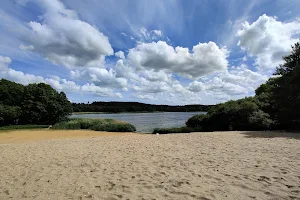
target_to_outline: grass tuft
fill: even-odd
[[[132,124],[112,119],[91,119],[81,118],[77,118],[75,119],[70,119],[67,121],[60,122],[56,124],[51,128],[56,129],[66,129],[70,130],[87,129],[97,131],[118,132],[132,132],[136,131],[136,129]]]

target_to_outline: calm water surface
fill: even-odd
[[[108,114],[89,114],[71,115],[71,118],[106,118],[115,119],[123,121],[126,121],[132,124],[136,127],[138,133],[139,132],[152,132],[154,128],[164,128],[177,127],[184,126],[186,121],[191,117],[194,115],[203,113],[205,112],[160,112],[156,113],[130,113]]]

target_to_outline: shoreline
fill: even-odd
[[[173,111],[175,112],[169,111],[158,111],[152,112],[142,111],[140,112],[74,112],[70,115],[75,115],[92,114],[130,114],[147,113],[208,113],[205,111],[185,111],[187,112],[179,111]]]

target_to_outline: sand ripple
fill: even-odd
[[[115,136],[75,139],[64,139],[0,145],[0,199],[105,199],[109,200],[126,199],[200,199],[204,200],[219,199],[300,199],[300,136],[274,137],[272,133],[266,138],[257,133],[249,133],[229,132],[227,133],[205,133],[166,135],[139,135]]]

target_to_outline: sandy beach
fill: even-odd
[[[39,130],[35,131],[19,131],[0,133],[0,199],[105,199],[109,200],[126,199],[199,199],[203,200],[220,199],[300,199],[300,134],[263,132],[226,132],[160,135],[142,135],[131,133],[106,133],[86,131],[65,132],[63,136],[57,132],[52,132],[52,136],[45,137],[46,132],[37,137]]]

